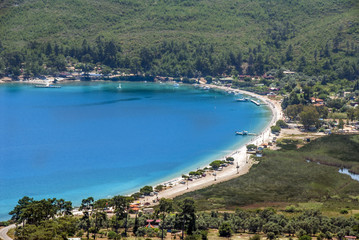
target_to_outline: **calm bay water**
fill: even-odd
[[[96,199],[113,196],[117,194],[127,194],[137,190],[144,185],[158,183],[195,169],[227,154],[235,148],[248,142],[251,138],[234,135],[235,130],[247,130],[258,133],[269,122],[271,114],[268,108],[256,106],[249,102],[235,102],[235,96],[216,91],[206,91],[188,86],[181,86],[177,88],[172,85],[148,83],[122,83],[122,89],[117,89],[118,83],[106,82],[95,83],[77,83],[67,84],[59,89],[36,88],[22,84],[12,84],[0,85],[0,220],[9,219],[7,213],[14,207],[19,199],[26,195],[38,199],[50,197],[62,198],[73,201],[74,205],[79,204],[84,197],[92,196]]]

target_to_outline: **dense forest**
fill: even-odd
[[[18,0],[5,0],[1,3],[0,18],[0,75],[7,75],[16,78],[23,73],[27,77],[57,73],[68,70],[68,66],[75,66],[83,71],[91,71],[99,65],[105,74],[114,70],[127,73],[181,77],[180,76],[192,77],[228,75],[237,76],[241,74],[254,75],[262,75],[272,69],[278,69],[282,67],[311,76],[326,76],[330,82],[340,79],[355,80],[359,74],[359,39],[358,2],[353,0],[337,1],[304,0],[278,1],[252,0],[203,0],[199,1],[153,0],[147,1],[109,0],[98,2],[92,0],[64,1],[57,0],[53,1],[37,0],[28,1]]]

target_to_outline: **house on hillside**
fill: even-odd
[[[266,95],[269,97],[275,97],[277,95],[273,92],[271,92]]]
[[[241,80],[244,80],[246,78],[251,78],[251,76],[249,75],[240,75],[237,77]]]
[[[279,91],[281,89],[277,87],[270,87],[269,89],[272,91]]]
[[[310,99],[312,104],[316,106],[320,106],[324,105],[324,100],[317,98],[311,97],[311,99]]]
[[[284,71],[283,70],[283,74],[288,75],[292,75],[296,73],[296,72],[288,70]]]
[[[265,75],[261,76],[265,79],[274,79],[274,76],[270,75],[263,74]]]
[[[232,83],[234,79],[231,77],[223,77],[225,78],[221,78],[219,79],[220,83],[225,84],[231,84]]]
[[[154,213],[154,209],[152,208],[146,208],[142,209],[142,212],[145,214],[153,214]]]

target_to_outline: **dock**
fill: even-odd
[[[235,134],[238,135],[244,135],[242,136],[249,135],[254,136],[258,134],[247,132],[249,131],[236,131]]]
[[[258,106],[262,105],[259,103],[261,102],[254,101],[256,100],[251,99],[250,101]]]

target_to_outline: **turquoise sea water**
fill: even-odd
[[[69,83],[58,89],[36,88],[30,85],[20,84],[0,85],[0,220],[9,219],[8,212],[14,207],[19,199],[26,195],[38,199],[53,197],[70,200],[77,206],[83,198],[92,196],[96,199],[134,192],[144,185],[158,183],[195,169],[227,154],[232,150],[249,141],[249,137],[237,136],[233,133],[237,130],[247,130],[258,133],[270,121],[271,113],[267,107],[258,107],[249,102],[235,102],[236,96],[217,91],[207,91],[188,86],[175,87],[169,84],[141,83],[122,83],[122,89],[117,89],[118,83],[109,82],[81,83]]]

